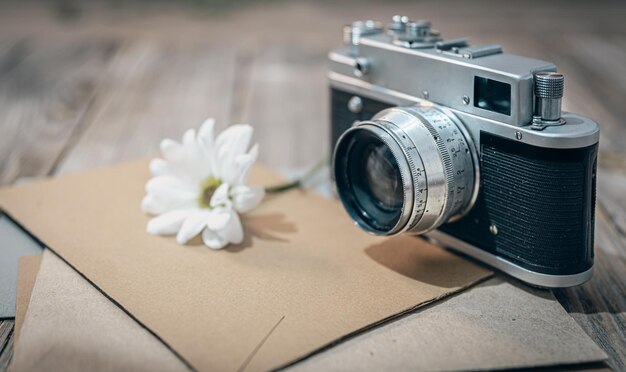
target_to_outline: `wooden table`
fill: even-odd
[[[341,41],[340,26],[352,20],[371,17],[387,21],[396,12],[429,19],[449,38],[470,35],[475,43],[500,42],[506,51],[553,61],[566,76],[565,108],[596,119],[602,128],[599,162],[595,274],[591,281],[580,287],[554,291],[562,305],[610,356],[609,367],[626,370],[626,147],[626,23],[626,7],[617,3],[506,3],[428,2],[420,5],[365,2],[273,2],[236,8],[219,2],[175,8],[135,3],[130,7],[114,1],[93,8],[78,3],[63,1],[41,5],[0,5],[0,184],[11,184],[22,178],[56,175],[156,153],[160,139],[166,137],[179,138],[187,127],[197,127],[207,117],[216,117],[220,129],[233,122],[250,122],[255,128],[255,138],[261,145],[261,162],[283,170],[301,169],[312,165],[329,152],[328,91],[325,75],[326,52]],[[0,326],[0,371],[7,368],[12,355],[13,321],[1,321]]]

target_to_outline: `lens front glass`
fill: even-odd
[[[390,211],[394,211],[402,207],[403,195],[402,181],[400,175],[397,163],[388,147],[381,142],[368,145],[363,152],[364,159],[358,160],[358,166],[365,167],[362,171],[365,175],[365,181],[363,186],[367,194],[371,196],[372,202],[377,204],[382,209]]]
[[[335,157],[335,176],[340,196],[347,210],[353,219],[365,230],[378,234],[386,234],[394,228],[401,216],[404,199],[404,192],[402,179],[398,164],[389,147],[379,138],[371,132],[366,130],[359,130],[349,133],[350,137],[343,140],[338,147]]]

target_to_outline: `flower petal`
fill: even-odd
[[[198,162],[202,160],[201,155],[198,150],[198,146],[196,138],[196,133],[194,129],[188,129],[183,136],[182,143],[185,153],[186,158],[185,159],[187,164],[194,167],[198,165]]]
[[[141,208],[143,212],[148,214],[157,215],[177,209],[188,209],[197,207],[197,198],[187,195],[179,193],[172,193],[165,195],[158,195],[151,193],[149,193],[142,198]]]
[[[209,176],[206,171],[210,167],[208,160],[198,144],[195,130],[190,129],[185,132],[182,140],[184,151],[184,162],[179,165],[182,171],[182,175],[193,183],[200,183]]]
[[[186,218],[193,213],[194,209],[178,209],[163,214],[151,219],[147,225],[147,233],[155,235],[169,235],[177,233]]]
[[[251,167],[256,160],[258,152],[258,144],[255,144],[252,149],[248,154],[243,154],[238,156],[235,160],[235,168],[234,181],[233,185],[242,185],[246,183],[248,178]]]
[[[213,141],[213,130],[215,127],[215,119],[211,118],[207,118],[202,124],[199,129],[198,132],[198,139],[203,139],[201,140],[205,143],[212,143]]]
[[[215,208],[222,206],[229,207],[231,206],[231,202],[229,198],[229,184],[223,182],[214,192],[211,198],[210,202],[210,206]]]
[[[236,174],[235,159],[240,155],[246,153],[253,132],[253,128],[246,124],[238,124],[230,127],[223,131],[217,138],[215,142],[216,157],[219,169],[219,177],[224,181],[231,184],[235,181]]]
[[[183,156],[183,149],[181,144],[171,139],[165,139],[160,142],[160,147],[162,155],[167,161],[176,163],[180,161]]]
[[[204,244],[208,247],[212,249],[220,249],[224,247],[228,244],[228,241],[223,238],[214,231],[209,229],[205,229],[202,233],[202,237]]]
[[[153,176],[160,176],[168,174],[170,171],[168,163],[164,160],[159,158],[154,158],[150,163],[149,167],[150,171]]]
[[[198,132],[198,136],[197,139],[199,144],[203,145],[207,150],[212,150],[213,146],[214,138],[213,134],[214,132],[215,121],[213,118],[209,118],[204,121]]]
[[[235,244],[240,244],[243,240],[243,230],[238,214],[233,210],[231,210],[231,215],[227,224],[223,229],[215,231],[219,236],[230,243]]]
[[[254,161],[256,161],[258,157],[259,149],[259,144],[257,143],[253,145],[248,153],[253,160]]]
[[[192,186],[191,183],[186,182],[175,176],[166,175],[164,176],[159,176],[151,178],[146,184],[146,191],[157,195],[167,197],[167,196],[176,194],[183,198],[196,198],[198,193],[197,189]]]
[[[145,213],[156,215],[164,213],[166,211],[162,203],[159,202],[153,194],[146,194],[142,200],[141,205],[141,210]]]
[[[230,215],[228,222],[222,229],[214,230],[208,228],[203,231],[202,236],[204,244],[210,248],[215,249],[221,249],[229,243],[236,244],[240,244],[243,240],[243,229],[239,217],[235,211],[231,210],[226,210]]]
[[[265,194],[264,188],[256,186],[252,187],[241,185],[232,188],[230,193],[232,198],[232,202],[234,207],[237,211],[241,213],[245,213],[257,207],[262,200]]]
[[[194,237],[196,236],[206,227],[208,218],[211,213],[205,210],[200,210],[193,213],[186,218],[180,228],[176,237],[177,244],[185,244]]]
[[[214,150],[214,131],[215,121],[213,118],[209,118],[203,123],[198,132],[197,141],[199,150],[205,162],[202,168],[202,178],[205,179],[212,175],[217,178],[219,178],[215,174],[216,165]]]
[[[231,217],[231,210],[228,208],[214,208],[211,212],[207,220],[206,226],[211,230],[220,230],[226,227]]]
[[[183,135],[182,139],[182,143],[183,147],[188,147],[192,145],[192,144],[195,145],[195,130],[193,129],[187,129]]]

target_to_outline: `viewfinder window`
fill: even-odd
[[[483,109],[510,116],[511,112],[511,85],[506,83],[482,77],[475,76],[474,81],[474,106]]]

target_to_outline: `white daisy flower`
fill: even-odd
[[[263,187],[251,187],[246,185],[249,172],[258,155],[258,145],[255,145],[248,151],[253,129],[250,125],[240,124],[231,126],[214,138],[214,119],[207,119],[197,133],[192,129],[185,132],[181,143],[165,138],[160,146],[163,159],[158,158],[151,160],[150,169],[153,176],[146,184],[146,196],[142,199],[141,209],[146,213],[157,216],[150,220],[147,226],[147,232],[151,234],[166,235],[176,234],[176,241],[183,245],[200,233],[205,245],[213,249],[220,249],[230,243],[239,244],[243,239],[243,230],[238,213],[245,213],[256,207],[264,197]]]

